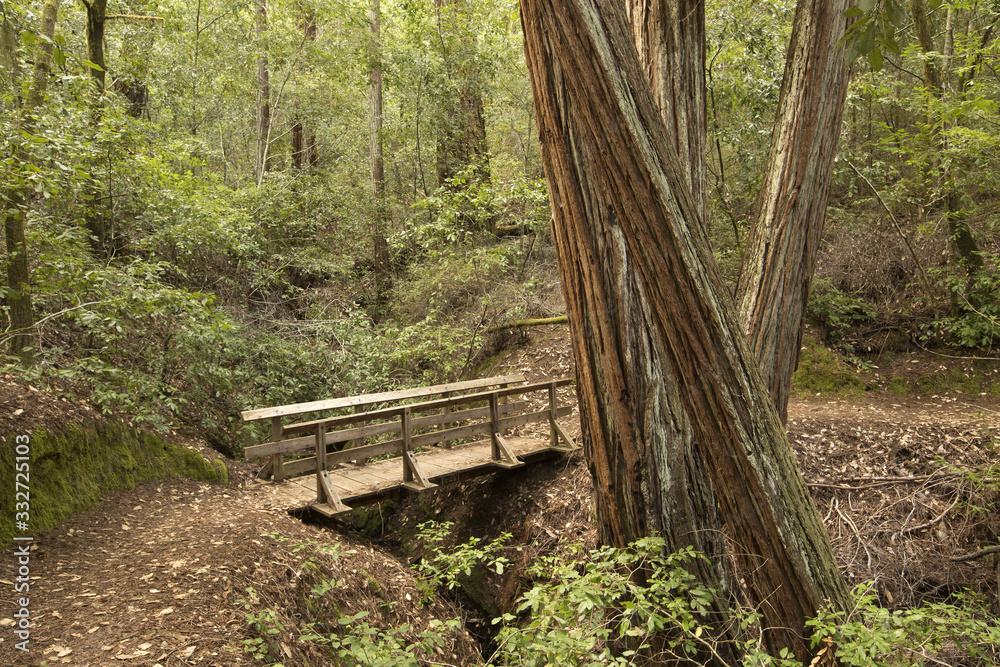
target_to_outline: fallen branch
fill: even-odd
[[[962,562],[977,559],[987,555],[1000,553],[1000,545],[984,548],[977,551],[962,555],[949,558],[953,562]]]
[[[899,484],[904,484],[920,482],[926,482],[932,479],[939,479],[943,480],[960,476],[956,473],[952,473],[944,475],[934,474],[921,476],[873,477],[859,477],[849,478],[845,481],[852,482],[872,482],[867,484],[856,485],[823,483],[808,483],[807,486],[811,488],[826,488],[853,491],[868,489]]]
[[[516,327],[529,326],[538,326],[542,325],[568,323],[567,315],[549,318],[531,319],[520,320],[492,327],[486,330],[489,332],[494,332]]]
[[[954,501],[944,512],[932,520],[914,527],[900,530],[898,534],[901,536],[934,526],[946,517],[945,516],[959,503],[959,498],[957,495]]]

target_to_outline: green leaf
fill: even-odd
[[[886,12],[890,23],[898,28],[901,28],[908,23],[909,15],[902,5],[895,2],[890,2]]]
[[[863,13],[867,13],[873,10],[876,4],[876,0],[860,0],[857,6]]]
[[[88,60],[83,60],[83,64],[90,68],[100,72],[106,71],[102,67]]]
[[[861,15],[864,13],[859,6],[855,5],[847,9],[844,13],[844,17],[850,19]]]
[[[869,52],[868,57],[869,64],[873,72],[877,72],[881,70],[883,66],[883,56],[880,48],[876,47]]]

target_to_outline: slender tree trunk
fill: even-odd
[[[85,28],[87,51],[87,57],[90,62],[98,66],[98,68],[90,68],[91,76],[94,80],[98,91],[103,92],[105,88],[106,75],[106,68],[104,50],[104,42],[107,0],[81,0],[85,6],[87,14]]]
[[[626,8],[633,30],[641,62],[649,77],[654,98],[663,115],[669,134],[680,156],[689,166],[686,175],[688,184],[699,207],[701,220],[707,220],[706,116],[705,55],[705,15],[704,0],[626,0]]]
[[[964,196],[955,184],[948,179],[948,174],[942,174],[942,179],[948,181],[942,185],[946,190],[948,232],[953,264],[965,270],[969,280],[966,295],[975,306],[979,296],[972,293],[973,280],[983,265],[982,256],[967,221],[968,215],[963,205]],[[926,6],[923,0],[910,0],[909,4],[917,40],[924,57],[924,75],[925,85],[935,96],[942,97],[945,93],[942,83],[944,78],[937,67],[933,55],[936,51]],[[956,299],[956,295],[952,293],[952,308],[957,312],[960,308]],[[960,80],[959,95],[964,94],[967,82]],[[946,140],[941,134],[940,140],[943,145]],[[987,36],[992,30],[992,23],[987,32]],[[936,126],[938,120],[931,118]],[[935,164],[935,169],[941,168]],[[949,7],[949,20],[951,16]]]
[[[89,67],[91,79],[94,85],[94,97],[93,124],[96,128],[103,116],[101,99],[106,87],[106,68],[104,46],[107,0],[82,0],[86,10],[85,28],[87,52],[87,59],[97,67]],[[102,207],[104,199],[101,186],[95,178],[87,188],[89,200],[84,217],[84,223],[88,233],[93,253],[99,257],[108,255],[108,233],[105,216]]]
[[[262,43],[258,60],[256,115],[257,146],[256,159],[256,182],[258,186],[263,183],[265,173],[271,169],[269,151],[271,118],[270,101],[270,89],[267,48]],[[257,36],[262,42],[267,30],[267,9],[266,0],[258,0],[256,12],[256,30]]]
[[[292,148],[293,166],[297,169],[306,169],[318,164],[318,150],[315,132],[308,132],[299,115],[295,114],[292,127]],[[317,34],[317,28],[315,14],[312,9],[304,5],[299,5],[303,16],[302,20],[303,40],[307,42],[315,42]]]
[[[31,186],[24,182],[17,182],[6,188],[6,201],[3,211],[3,220],[7,261],[7,286],[10,291],[5,298],[9,309],[12,336],[10,342],[11,352],[19,357],[26,366],[34,361],[34,315],[31,296],[28,251],[25,234],[25,219],[31,192]],[[59,6],[59,0],[46,0],[42,9],[40,32],[43,39],[38,40],[35,50],[33,78],[20,119],[20,128],[29,135],[34,131],[35,121],[33,114],[42,104],[48,86],[52,51]],[[18,161],[23,165],[30,164],[30,158],[23,148],[17,147]],[[15,94],[19,93],[19,87],[15,86]]]
[[[643,535],[655,513],[661,525],[671,525],[673,508],[657,496],[660,483],[685,475],[683,468],[671,468],[663,445],[679,425],[695,434],[694,465],[709,469],[721,514],[717,522],[703,521],[698,531],[713,526],[733,539],[732,554],[749,596],[764,616],[765,642],[772,653],[789,646],[805,662],[810,654],[804,622],[829,600],[836,608],[846,608],[849,593],[836,565],[827,535],[800,473],[735,312],[735,305],[720,277],[682,164],[653,100],[623,10],[616,0],[521,0],[525,45],[553,211],[553,233],[573,337],[585,451],[592,471],[602,539],[618,543]],[[691,503],[708,508],[716,504],[705,489],[693,487]]]
[[[385,200],[385,179],[382,132],[383,120],[383,77],[381,57],[380,24],[380,0],[371,0],[370,12],[371,34],[370,44],[372,67],[370,71],[370,136],[371,174],[373,207],[372,224],[376,293],[376,309],[379,316],[388,298],[388,294],[391,289],[390,261],[385,233],[385,227],[388,221],[387,204]]]
[[[798,0],[764,181],[757,201],[756,214],[746,246],[737,291],[738,309],[760,368],[783,423],[786,418],[791,379],[797,365],[804,317],[825,219],[828,195],[840,134],[850,72],[839,44],[848,24],[843,15],[854,0]]]

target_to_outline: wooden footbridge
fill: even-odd
[[[447,384],[245,411],[243,421],[271,421],[271,441],[245,449],[246,458],[269,457],[259,477],[273,479],[278,503],[290,508],[310,506],[328,516],[335,516],[405,490],[419,492],[444,482],[487,473],[500,468],[513,468],[576,448],[558,420],[572,413],[572,406],[558,406],[557,388],[573,383],[569,378],[526,384],[524,376],[511,375]],[[530,424],[549,422],[548,437],[512,435],[511,431]],[[539,393],[546,408],[534,411],[525,396]]]

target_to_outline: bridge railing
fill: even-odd
[[[458,393],[481,390],[491,387],[504,387],[525,381],[524,375],[505,375],[453,383],[338,398],[244,411],[241,416],[245,422],[267,420],[271,421],[271,440],[264,445],[273,445],[283,442],[286,436],[298,433],[312,432],[320,420],[283,425],[284,420],[290,418],[300,418],[304,415],[352,409],[355,414],[366,413],[373,406],[386,403],[400,403],[404,401],[425,399],[436,396],[446,398]],[[275,481],[280,481],[288,474],[302,474],[302,470],[286,470],[283,460],[284,454],[294,450],[285,450],[279,446],[270,454],[270,460],[260,476],[266,477],[272,474]],[[252,447],[245,451],[246,458],[266,455],[256,453],[259,449]]]
[[[313,435],[286,439],[278,437],[269,442],[245,449],[246,458],[269,456],[276,457],[313,450],[313,456],[282,464],[278,458],[275,478],[316,471],[318,503],[326,502],[334,511],[346,511],[326,472],[336,465],[387,455],[398,455],[402,462],[404,486],[417,490],[433,487],[414,456],[414,449],[439,444],[449,445],[453,441],[487,435],[491,438],[491,462],[499,467],[515,467],[521,464],[511,451],[504,438],[504,432],[522,425],[546,421],[550,423],[550,448],[571,450],[575,446],[557,420],[571,413],[572,406],[558,406],[557,388],[573,383],[572,379],[567,378],[517,386],[501,387],[491,390],[331,417],[281,427],[280,436],[308,433]],[[510,399],[536,392],[547,392],[548,405],[545,409],[532,411],[527,401]],[[330,450],[329,446],[354,442],[351,448]],[[267,414],[257,417],[276,419],[293,413],[286,412],[282,415]],[[384,438],[371,444],[359,444],[371,438]],[[511,381],[511,376],[488,379],[499,380]],[[432,389],[440,394],[442,385]],[[566,446],[558,445],[561,437]]]

